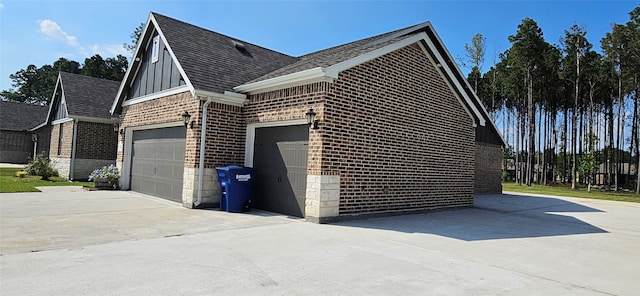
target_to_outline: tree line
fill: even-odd
[[[471,43],[465,46],[466,59],[462,60],[464,66],[471,68],[468,80],[493,117],[502,119],[503,136],[508,145],[505,150],[504,168],[513,171],[513,177],[518,184],[530,184],[570,183],[574,189],[582,183],[590,187],[595,181],[610,190],[631,189],[640,194],[639,158],[640,134],[640,110],[638,94],[640,90],[640,6],[629,12],[629,20],[624,24],[613,24],[611,29],[600,41],[600,53],[594,50],[594,44],[586,38],[587,30],[576,24],[565,30],[559,45],[552,45],[545,40],[542,30],[533,19],[525,18],[519,25],[515,34],[509,36],[510,48],[500,53],[488,71],[480,73],[484,60],[486,39],[480,34],[474,36]]]
[[[12,81],[13,89],[3,90],[0,94],[0,100],[21,102],[44,105],[48,104],[53,94],[59,72],[66,72],[117,81],[121,81],[128,67],[128,61],[123,55],[117,55],[116,57],[103,59],[100,55],[97,54],[86,59],[82,65],[78,62],[61,57],[50,65],[48,64],[38,67],[32,64],[26,67],[9,76]]]
[[[28,65],[26,69],[22,69],[13,74],[9,75],[12,82],[13,89],[0,91],[0,100],[30,103],[34,104],[47,105],[53,94],[57,80],[58,72],[65,72],[84,75],[116,81],[121,81],[126,73],[128,66],[128,62],[127,58],[121,55],[116,55],[116,57],[103,59],[99,54],[86,58],[82,65],[78,62],[61,57],[51,65],[45,65],[38,67],[32,64]],[[130,43],[124,43],[122,47],[133,55],[140,37],[144,28],[145,23],[140,23],[130,35]]]

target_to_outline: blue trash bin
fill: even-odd
[[[223,167],[216,167],[218,178],[220,185],[220,209],[229,212],[234,212],[236,213],[245,211],[250,203],[251,199],[251,190],[253,185],[254,173],[254,169],[235,165],[231,165]]]

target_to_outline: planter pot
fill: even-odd
[[[111,181],[104,179],[97,179],[99,180],[94,180],[94,184],[96,189],[101,190],[113,190],[117,189],[118,182],[116,181]]]

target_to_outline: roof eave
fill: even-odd
[[[338,77],[331,77],[327,73],[324,68],[320,67],[310,69],[301,71],[269,79],[246,84],[234,87],[235,92],[252,94],[277,89],[323,81],[333,81],[333,79]]]

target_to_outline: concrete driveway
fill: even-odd
[[[640,288],[640,204],[579,199],[508,195],[478,196],[475,208],[442,211],[423,214],[351,221],[328,225],[318,225],[269,213],[256,211],[245,214],[233,214],[212,210],[189,210],[171,202],[131,192],[69,192],[0,194],[0,294],[7,295],[300,295],[636,295]]]

